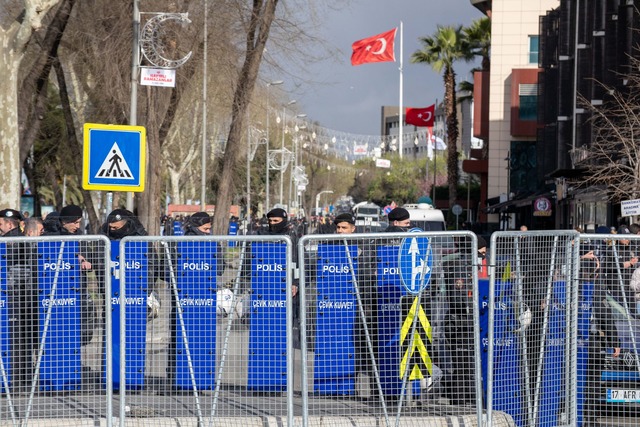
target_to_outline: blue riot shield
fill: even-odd
[[[544,349],[544,369],[542,377],[538,418],[538,425],[542,427],[551,427],[561,424],[560,413],[566,410],[562,405],[565,401],[564,375],[566,348],[566,325],[566,281],[553,282],[553,290],[551,304],[548,308],[548,328],[545,332]]]
[[[220,256],[216,242],[179,242],[176,249],[177,255],[174,268],[184,328],[182,326],[179,313],[177,309],[172,314],[172,338],[175,342],[175,369],[174,386],[178,389],[193,389],[193,380],[198,390],[212,390],[215,386],[216,342],[216,323],[217,257]],[[171,298],[176,298],[172,289]]]
[[[182,222],[180,221],[175,220],[174,222],[173,220],[173,235],[176,236],[180,236],[184,235],[184,231],[182,227]]]
[[[406,291],[401,282],[398,267],[398,246],[378,246],[377,251],[378,321],[378,340],[379,344],[378,353],[378,365],[382,390],[385,395],[400,396],[402,388],[402,379],[400,375],[401,354],[400,345],[400,331],[402,320],[401,298],[406,295]]]
[[[80,263],[77,256],[80,251],[78,242],[65,241],[63,242],[42,242],[38,244],[38,272],[40,313],[40,336],[44,338],[44,345],[39,375],[41,389],[55,391],[80,389],[82,377],[81,350],[81,305],[84,286]]]
[[[5,379],[9,379],[10,375],[11,365],[10,336],[9,327],[9,316],[7,270],[6,243],[0,244],[0,364],[0,392],[6,392],[4,389]]]
[[[272,392],[285,390],[287,377],[286,364],[286,243],[263,243],[253,242],[251,246],[251,300],[248,371],[248,389],[255,391]]]
[[[487,380],[486,382],[488,371],[488,353],[487,355],[489,340],[488,336],[489,308],[489,289],[490,281],[487,279],[478,279],[479,321],[479,325],[481,345],[481,366],[483,382],[482,383],[482,388],[483,402],[487,402]]]
[[[126,284],[125,293],[126,320],[125,337],[125,372],[127,389],[135,390],[144,387],[145,383],[146,338],[147,318],[147,301],[149,286],[152,282],[149,269],[150,249],[150,242],[128,242],[126,248],[126,265],[120,265],[120,241],[111,241],[112,285],[111,303],[112,315],[113,356],[112,360],[113,372],[113,386],[117,391],[120,387],[120,332],[121,328],[120,315],[122,301],[121,294],[120,269],[125,268],[125,280]]]
[[[238,222],[234,221],[229,222],[228,235],[233,236],[239,235],[238,234]],[[228,242],[228,247],[236,247],[236,241],[232,240]]]
[[[520,308],[514,293],[514,284],[510,281],[499,281],[495,280],[494,323],[493,378],[493,409],[510,413],[517,425],[523,425],[525,417],[522,399],[524,395],[523,383],[519,373],[514,367],[520,364],[519,336],[523,336],[520,330],[521,326],[518,317]],[[488,286],[488,280],[479,280],[480,293],[479,297],[480,305],[480,329],[488,332],[488,321],[489,303],[488,294],[482,291]],[[487,378],[487,362],[486,353],[489,343],[487,333],[483,332],[482,339],[482,364],[483,378]],[[486,381],[483,381],[483,388],[486,395]]]
[[[350,395],[355,393],[355,363],[354,322],[357,315],[357,300],[353,280],[357,275],[357,247],[353,245],[347,248],[344,244],[320,244],[318,248],[317,273],[317,302],[314,369],[314,392],[319,394],[342,395]],[[350,271],[353,264],[354,272]]]

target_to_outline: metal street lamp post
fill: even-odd
[[[269,110],[270,92],[270,87],[283,84],[283,80],[278,80],[267,83],[267,91],[266,126],[266,166],[266,176],[265,180],[266,184],[265,193],[265,211],[268,211],[270,208],[270,201],[269,174],[269,169],[270,171],[269,162],[269,118],[270,114]]]
[[[300,126],[296,125],[294,129],[296,133],[293,139],[293,165],[292,167],[293,177],[290,178],[289,187],[289,202],[291,206],[299,207],[298,203],[298,199],[297,195],[294,203],[293,194],[294,180],[296,185],[296,188],[302,176],[300,175],[305,175],[304,170],[300,170],[299,148],[300,136],[298,135],[298,131],[303,130],[307,128],[305,124],[303,124]],[[301,114],[295,117],[306,117],[306,114]],[[297,187],[296,189],[296,193],[297,194]]]
[[[202,122],[201,172],[201,211],[206,212],[206,157],[207,149],[206,145],[207,137],[207,73],[208,29],[208,2],[205,0],[204,5],[204,36],[203,71],[203,78],[202,99],[203,103]]]
[[[287,152],[285,148],[286,121],[286,106],[283,109],[283,115],[282,122],[283,120],[282,135],[281,158],[281,166],[280,170],[281,174],[280,181],[280,199],[279,201],[280,205],[283,205],[283,198],[284,176],[285,171],[288,165],[291,161],[291,152]],[[298,114],[293,118],[303,118],[307,116],[306,114]],[[293,100],[286,105],[292,105],[297,102]],[[292,156],[295,162],[295,150]],[[288,208],[291,209],[291,204],[290,202]],[[288,156],[285,160],[285,153]]]
[[[285,152],[285,143],[286,121],[286,107],[294,104],[298,101],[294,100],[290,100],[283,108],[282,125],[282,135],[281,152],[280,183],[279,204],[282,205],[283,203],[283,187],[285,164],[285,158],[284,160]]]

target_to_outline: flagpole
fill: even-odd
[[[404,22],[400,21],[400,39],[399,80],[399,151],[400,159],[404,158],[403,157],[403,135],[404,119],[403,96],[403,23]]]
[[[434,165],[433,170],[434,168],[433,189],[433,200],[432,198],[434,208],[437,208],[436,203],[436,189],[437,157],[437,150],[436,123],[435,119],[436,115],[438,102],[437,98],[436,98],[434,110],[434,125],[432,128],[432,140],[434,147]]]

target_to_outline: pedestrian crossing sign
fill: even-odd
[[[144,191],[145,177],[146,147],[146,133],[145,128],[140,126],[111,125],[84,123],[84,134],[83,189],[90,190],[121,191],[140,192]]]

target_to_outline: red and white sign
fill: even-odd
[[[175,87],[176,74],[175,69],[163,69],[147,68],[141,67],[141,85],[155,86],[166,87]]]
[[[366,155],[368,151],[368,145],[366,144],[364,145],[355,145],[353,151],[354,155]]]
[[[377,160],[376,158],[376,167],[385,168],[390,168],[391,166],[391,161],[387,159],[382,159],[378,158]]]

